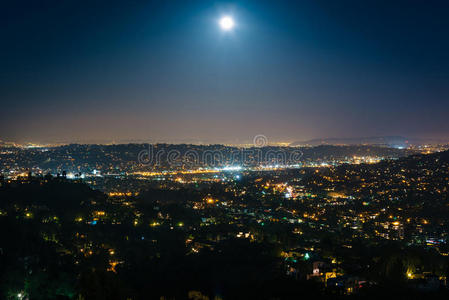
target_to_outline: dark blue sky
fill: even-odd
[[[142,140],[159,141],[245,142],[262,133],[273,141],[290,141],[321,137],[347,137],[389,135],[401,135],[409,137],[449,137],[449,1],[237,1],[233,2],[184,0],[180,1],[23,1],[2,1],[0,9],[0,140],[47,142],[97,142]],[[223,32],[216,24],[221,15],[233,15],[237,27],[231,32]]]

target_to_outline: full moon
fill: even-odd
[[[231,17],[227,16],[220,18],[219,24],[222,29],[226,31],[231,30],[234,26],[234,21]]]

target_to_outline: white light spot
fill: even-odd
[[[232,29],[233,28],[235,24],[234,25],[234,20],[230,17],[229,16],[225,16],[220,19],[219,24],[222,29],[227,31]]]

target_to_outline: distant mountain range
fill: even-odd
[[[409,145],[437,144],[444,144],[448,143],[448,140],[441,139],[427,138],[408,138],[400,136],[381,136],[379,137],[368,137],[346,138],[333,138],[315,139],[304,141],[300,141],[291,143],[290,146],[306,146],[329,145],[384,145],[392,147],[406,147]]]

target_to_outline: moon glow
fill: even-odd
[[[235,24],[233,19],[232,18],[228,16],[225,16],[220,19],[219,24],[222,30],[228,31],[232,29],[233,28]]]

